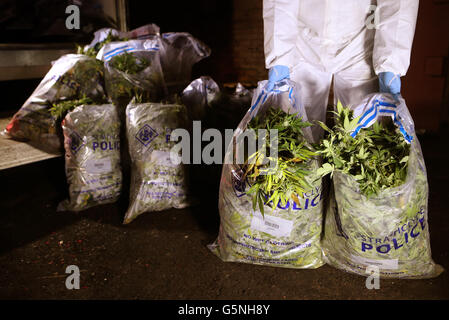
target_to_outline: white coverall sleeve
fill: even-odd
[[[296,45],[298,34],[298,16],[299,0],[263,0],[264,41],[265,61],[266,68],[268,69],[276,65],[284,65],[290,68],[296,65]]]
[[[415,30],[419,4],[419,0],[377,0],[378,20],[378,27],[375,34],[373,54],[373,64],[374,70],[377,75],[382,72],[392,72],[401,76],[405,75],[409,67],[411,51]]]

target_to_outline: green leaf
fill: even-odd
[[[339,170],[344,173],[352,175],[357,181],[361,192],[367,196],[377,195],[381,190],[402,184],[406,180],[410,148],[397,128],[391,121],[381,122],[376,122],[369,128],[362,129],[356,137],[352,139],[350,135],[357,126],[360,117],[353,117],[353,111],[344,107],[339,101],[337,108],[334,127],[326,132],[325,138],[315,147],[318,153],[324,157],[323,162],[333,168],[323,166],[317,171],[319,175],[323,176],[330,173],[332,177],[334,171]]]
[[[259,208],[262,215],[264,218],[264,204],[262,196],[259,196],[258,199]]]
[[[273,211],[280,202],[285,204],[290,199],[294,190],[302,191],[304,188],[310,186],[305,177],[311,173],[310,168],[310,163],[318,154],[305,138],[302,129],[311,125],[309,122],[305,122],[296,114],[288,114],[279,109],[269,108],[264,115],[260,115],[251,120],[248,124],[247,129],[266,129],[273,128],[278,130],[278,157],[270,159],[276,163],[275,168],[269,168],[260,161],[250,161],[256,159],[261,160],[264,152],[260,151],[248,156],[248,159],[242,169],[244,173],[243,177],[248,179],[252,186],[248,192],[252,194],[253,198],[253,206],[255,201],[259,202],[263,201],[265,194],[269,196],[267,203],[272,203]],[[268,151],[270,143],[268,135],[264,148]]]
[[[331,128],[330,130],[324,123],[320,121],[316,121],[319,125],[319,126],[325,130],[325,131],[330,132],[331,132]]]
[[[328,163],[324,163],[321,167],[317,169],[317,175],[323,177],[328,174],[334,171],[334,166]]]
[[[400,163],[407,163],[409,159],[409,156],[407,156],[403,157],[400,161]]]
[[[345,115],[344,120],[344,128],[346,132],[350,132],[351,131],[350,128],[350,123],[349,119],[347,115]]]
[[[341,114],[342,113],[344,108],[340,100],[338,100],[337,105],[337,110],[338,114]]]

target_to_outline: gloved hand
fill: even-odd
[[[271,68],[270,67],[268,81],[266,88],[267,92],[272,91],[275,83],[284,79],[290,79],[289,69],[287,66],[281,65],[277,65]]]
[[[395,100],[399,102],[399,97],[401,88],[401,84],[400,75],[392,73],[393,72],[382,72],[378,74],[379,80],[379,82],[380,92],[385,93],[389,93],[393,95]]]

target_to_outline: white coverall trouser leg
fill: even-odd
[[[301,97],[307,113],[309,120],[317,120],[325,122],[331,84],[333,78],[333,91],[334,97],[333,106],[339,101],[345,106],[353,107],[362,100],[368,93],[378,92],[378,79],[371,65],[366,60],[362,60],[334,73],[322,70],[308,63],[303,61],[296,65],[292,70],[291,79],[301,85]],[[314,126],[312,130],[315,141],[323,136],[323,130],[318,126]]]

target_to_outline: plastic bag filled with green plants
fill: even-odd
[[[431,255],[428,218],[428,187],[425,163],[419,142],[415,134],[413,121],[402,97],[399,103],[395,102],[390,95],[374,94],[369,96],[352,111],[339,104],[337,108],[334,127],[330,129],[323,125],[327,135],[322,142],[321,153],[325,160],[319,172],[324,175],[331,172],[333,181],[328,208],[326,214],[324,237],[322,246],[326,263],[346,271],[367,276],[372,267],[378,268],[380,277],[397,278],[423,278],[436,277],[443,269],[433,262]]]
[[[184,88],[188,85],[191,80],[191,76],[193,65],[201,60],[210,56],[211,52],[210,48],[205,44],[187,32],[174,32],[160,33],[160,28],[154,24],[148,24],[128,32],[120,32],[116,30],[106,28],[99,30],[95,33],[95,37],[91,44],[90,44],[83,49],[86,54],[93,53],[98,53],[97,58],[103,60],[103,56],[108,48],[99,49],[99,47],[102,43],[114,41],[119,41],[116,39],[135,39],[144,40],[144,45],[145,50],[158,50],[160,53],[160,61],[165,82],[169,95],[180,94]]]
[[[120,105],[129,103],[132,98],[137,95],[142,96],[145,101],[160,102],[167,95],[164,79],[160,62],[159,48],[155,47],[147,47],[144,40],[130,40],[122,42],[111,42],[105,45],[102,58],[105,63],[105,78],[106,90],[109,98],[115,103]]]
[[[29,98],[26,101],[19,111],[15,114],[5,130],[8,136],[15,139],[27,141],[39,148],[49,152],[56,153],[62,152],[62,135],[59,129],[60,125],[58,118],[52,115],[50,111],[54,104],[61,101],[81,98],[85,96],[96,101],[103,101],[105,98],[105,93],[103,87],[103,77],[104,71],[102,62],[81,54],[68,54],[63,56],[54,62],[52,67]]]
[[[117,201],[121,193],[122,181],[122,176],[120,162],[120,123],[116,107],[110,104],[103,105],[82,105],[77,107],[72,111],[68,113],[62,123],[64,138],[66,175],[69,188],[69,198],[58,205],[58,211],[80,211],[93,206]]]
[[[223,260],[292,268],[317,268],[323,265],[320,238],[322,227],[322,183],[315,173],[320,164],[310,143],[312,136],[304,108],[300,103],[298,85],[288,79],[275,84],[274,90],[268,93],[264,89],[267,81],[260,82],[253,98],[252,106],[235,131],[234,138],[227,150],[223,167],[219,195],[220,228],[218,238],[209,248]],[[257,133],[258,147],[256,152],[251,151],[249,143],[256,138],[241,138],[252,128]],[[271,132],[265,143],[258,140],[265,135],[259,129],[276,130],[277,138]],[[267,151],[272,139],[278,142],[277,156]],[[270,157],[273,163],[263,163],[264,157]],[[246,140],[248,145],[247,150],[244,146]]]
[[[172,163],[171,149],[176,143],[170,139],[171,131],[178,128],[185,128],[187,124],[187,112],[185,106],[176,104],[146,103],[137,103],[133,101],[126,107],[126,126],[129,151],[132,163],[131,172],[130,204],[124,219],[125,224],[129,223],[142,213],[149,211],[160,211],[172,208],[183,208],[187,206],[187,173],[185,165],[181,163]]]

